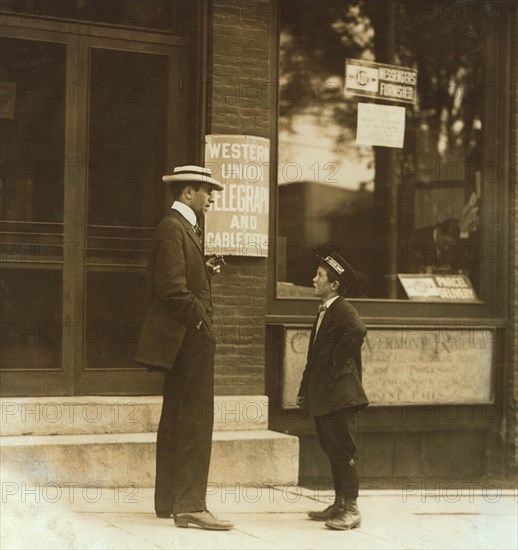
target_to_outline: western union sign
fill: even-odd
[[[355,95],[385,99],[385,100],[408,103],[414,103],[416,99],[417,73],[416,69],[353,59],[346,59],[345,93]]]

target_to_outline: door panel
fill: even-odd
[[[2,96],[0,162],[0,261],[0,371],[3,395],[19,394],[39,388],[42,393],[49,387],[53,393],[63,393],[70,389],[69,379],[65,371],[62,353],[63,322],[64,190],[68,175],[65,164],[66,99],[67,79],[66,62],[70,44],[54,42],[43,32],[37,40],[6,36],[0,38],[0,79]]]
[[[161,390],[162,376],[149,373],[132,361],[146,308],[145,273],[150,241],[154,229],[167,209],[167,190],[160,178],[172,164],[184,161],[185,146],[177,129],[187,126],[186,91],[180,91],[181,46],[139,42],[52,32],[4,28],[2,32],[0,74],[1,91],[0,202],[0,389],[2,395],[156,394]]]
[[[52,370],[60,371],[62,367],[61,354],[62,326],[62,301],[61,297],[62,281],[62,273],[60,268],[53,269],[45,267],[33,269],[9,267],[2,270],[2,322],[3,334],[1,350],[1,358],[2,370],[14,371],[19,370],[35,370],[39,371]]]
[[[146,311],[146,298],[143,291],[145,287],[145,277],[143,271],[115,271],[110,269],[105,271],[99,271],[89,270],[87,276],[87,306],[86,315],[88,320],[86,330],[86,369],[132,369],[136,366],[132,361],[140,332],[140,327]]]
[[[166,171],[169,151],[168,116],[171,100],[171,71],[178,72],[179,67],[172,54],[116,49],[106,42],[101,46],[91,46],[89,54],[89,82],[90,96],[88,118],[88,164],[85,330],[84,335],[84,367],[77,378],[76,390],[85,393],[151,393],[159,391],[161,380],[136,364],[133,360],[146,307],[145,267],[152,232],[163,216],[166,203],[166,188],[161,179]],[[111,372],[109,378],[100,372]]]

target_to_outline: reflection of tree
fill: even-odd
[[[373,59],[418,68],[418,102],[416,109],[433,115],[427,122],[439,129],[440,138],[436,144],[441,150],[475,147],[479,140],[482,66],[480,57],[486,25],[494,18],[495,3],[491,1],[474,3],[470,0],[439,1],[435,0],[344,0],[340,2],[281,1],[281,28],[280,61],[281,65],[280,112],[281,130],[289,130],[293,117],[309,110],[318,117],[332,105],[335,123],[345,130],[338,140],[351,139],[347,129],[356,127],[356,100],[344,100],[342,88],[345,58]],[[394,7],[394,37],[388,37],[388,7],[391,3]],[[387,42],[394,42],[394,52],[386,52]]]
[[[345,58],[357,58],[416,68],[418,72],[417,99],[415,106],[407,106],[407,126],[404,150],[374,147],[375,181],[372,209],[372,238],[371,255],[374,259],[371,269],[374,277],[379,277],[374,286],[378,295],[394,294],[394,286],[385,289],[386,275],[396,273],[397,232],[403,228],[399,219],[400,185],[405,177],[406,182],[428,179],[445,179],[439,167],[449,163],[457,168],[458,179],[464,179],[467,200],[472,190],[474,172],[481,162],[482,86],[482,52],[488,27],[495,18],[495,2],[488,0],[348,0],[332,2],[281,0],[280,89],[280,131],[289,134],[299,116],[312,116],[316,127],[334,126],[335,147],[342,158],[366,154],[355,145],[356,115],[358,98],[344,97],[343,90]],[[410,176],[408,167],[414,167]]]
[[[294,118],[298,115],[309,114],[322,125],[330,119],[339,130],[335,138],[337,147],[354,140],[354,133],[356,114],[356,102],[343,99],[343,76],[346,57],[363,57],[371,46],[372,31],[369,20],[362,14],[357,1],[331,2],[287,1],[281,3],[280,63],[281,68],[280,85],[280,130],[290,132]]]
[[[482,80],[481,52],[484,42],[485,29],[483,23],[488,20],[487,12],[495,2],[480,2],[476,4],[464,0],[449,2],[409,1],[399,1],[401,15],[397,20],[399,27],[396,31],[404,38],[399,45],[397,61],[404,65],[415,65],[418,69],[418,110],[430,112],[433,120],[440,130],[437,145],[439,154],[448,151],[449,158],[458,158],[456,153],[472,153],[471,149],[478,147],[481,120]]]

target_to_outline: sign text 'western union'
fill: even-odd
[[[205,223],[205,254],[216,253],[226,255],[259,256],[266,257],[268,253],[269,178],[269,159],[270,145],[268,139],[252,136],[218,134],[206,136],[206,166],[211,169],[213,177],[224,185],[223,191],[213,193],[214,203]]]
[[[378,98],[399,102],[414,103],[416,99],[417,73],[416,69],[353,59],[346,59],[345,92],[354,95]]]

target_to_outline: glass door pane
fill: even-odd
[[[166,190],[161,178],[166,168],[168,140],[169,56],[156,54],[95,48],[90,49],[90,93],[88,149],[88,204],[86,302],[86,332],[85,337],[86,369],[133,369],[137,366],[132,360],[146,307],[145,284],[145,269],[150,238],[164,211]]]
[[[62,304],[63,226],[65,170],[66,45],[64,44],[4,37],[0,39],[0,96],[1,100],[0,185],[0,242],[1,250],[0,307],[1,339],[0,363],[2,371],[45,370],[60,371],[62,366]]]

